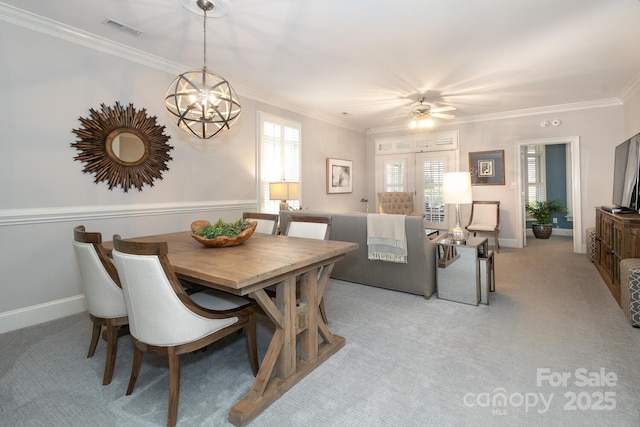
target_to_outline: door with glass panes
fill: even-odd
[[[414,193],[414,210],[425,212],[425,227],[437,229],[448,229],[448,222],[447,211],[442,201],[442,178],[444,173],[457,170],[456,150],[421,153],[411,153],[377,156],[376,161],[376,192],[408,191]]]

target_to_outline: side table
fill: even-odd
[[[490,264],[485,264],[485,270],[492,269],[493,255],[489,253],[487,238],[469,237],[464,244],[455,244],[446,234],[434,240],[437,245],[436,257],[437,273],[437,294],[438,298],[477,306],[482,298],[488,305],[488,292],[491,280],[487,271],[485,271],[485,281],[481,277],[481,259],[487,260],[489,255],[491,255]],[[486,286],[484,292],[480,292],[483,281]]]

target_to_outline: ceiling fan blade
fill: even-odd
[[[438,118],[447,119],[454,119],[455,117],[454,115],[438,113],[433,113],[432,111],[431,116]]]
[[[431,109],[432,114],[433,113],[437,113],[449,111],[455,111],[456,109],[455,107],[451,106],[443,106],[445,107],[440,107]]]

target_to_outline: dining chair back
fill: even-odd
[[[285,235],[292,237],[297,237],[310,238],[320,240],[327,240],[330,234],[331,220],[331,216],[315,216],[291,215],[289,221]]]
[[[500,201],[473,201],[472,204],[470,219],[469,223],[465,228],[475,236],[476,236],[478,232],[488,232],[493,234],[497,251],[499,254],[500,248],[498,237],[500,226]]]
[[[258,222],[255,231],[255,232],[267,234],[277,234],[277,229],[279,217],[277,214],[260,213],[252,212],[243,212],[243,218]]]
[[[120,240],[119,236],[114,236],[113,258],[123,285],[124,297],[129,316],[131,334],[134,339],[134,357],[127,395],[132,393],[136,382],[142,359],[142,352],[168,356],[169,365],[169,393],[167,425],[172,426],[176,424],[178,409],[180,377],[179,355],[203,348],[236,331],[243,330],[246,337],[247,350],[254,376],[258,370],[256,335],[256,302],[241,297],[212,290],[188,295],[181,285],[168,259],[168,246],[166,242],[146,243]]]
[[[103,328],[104,326],[107,345],[105,365],[103,376],[103,386],[111,382],[114,370],[117,351],[117,340],[122,327],[128,325],[128,317],[123,294],[116,269],[102,246],[102,237],[100,232],[87,232],[84,226],[80,225],[74,228],[74,237],[73,246],[81,277],[81,282],[89,315],[93,325],[91,341],[87,358],[91,358],[94,354]]]

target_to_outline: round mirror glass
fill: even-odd
[[[111,143],[111,150],[116,157],[123,162],[134,163],[142,159],[145,153],[145,147],[143,142],[137,135],[123,131],[114,137]]]

